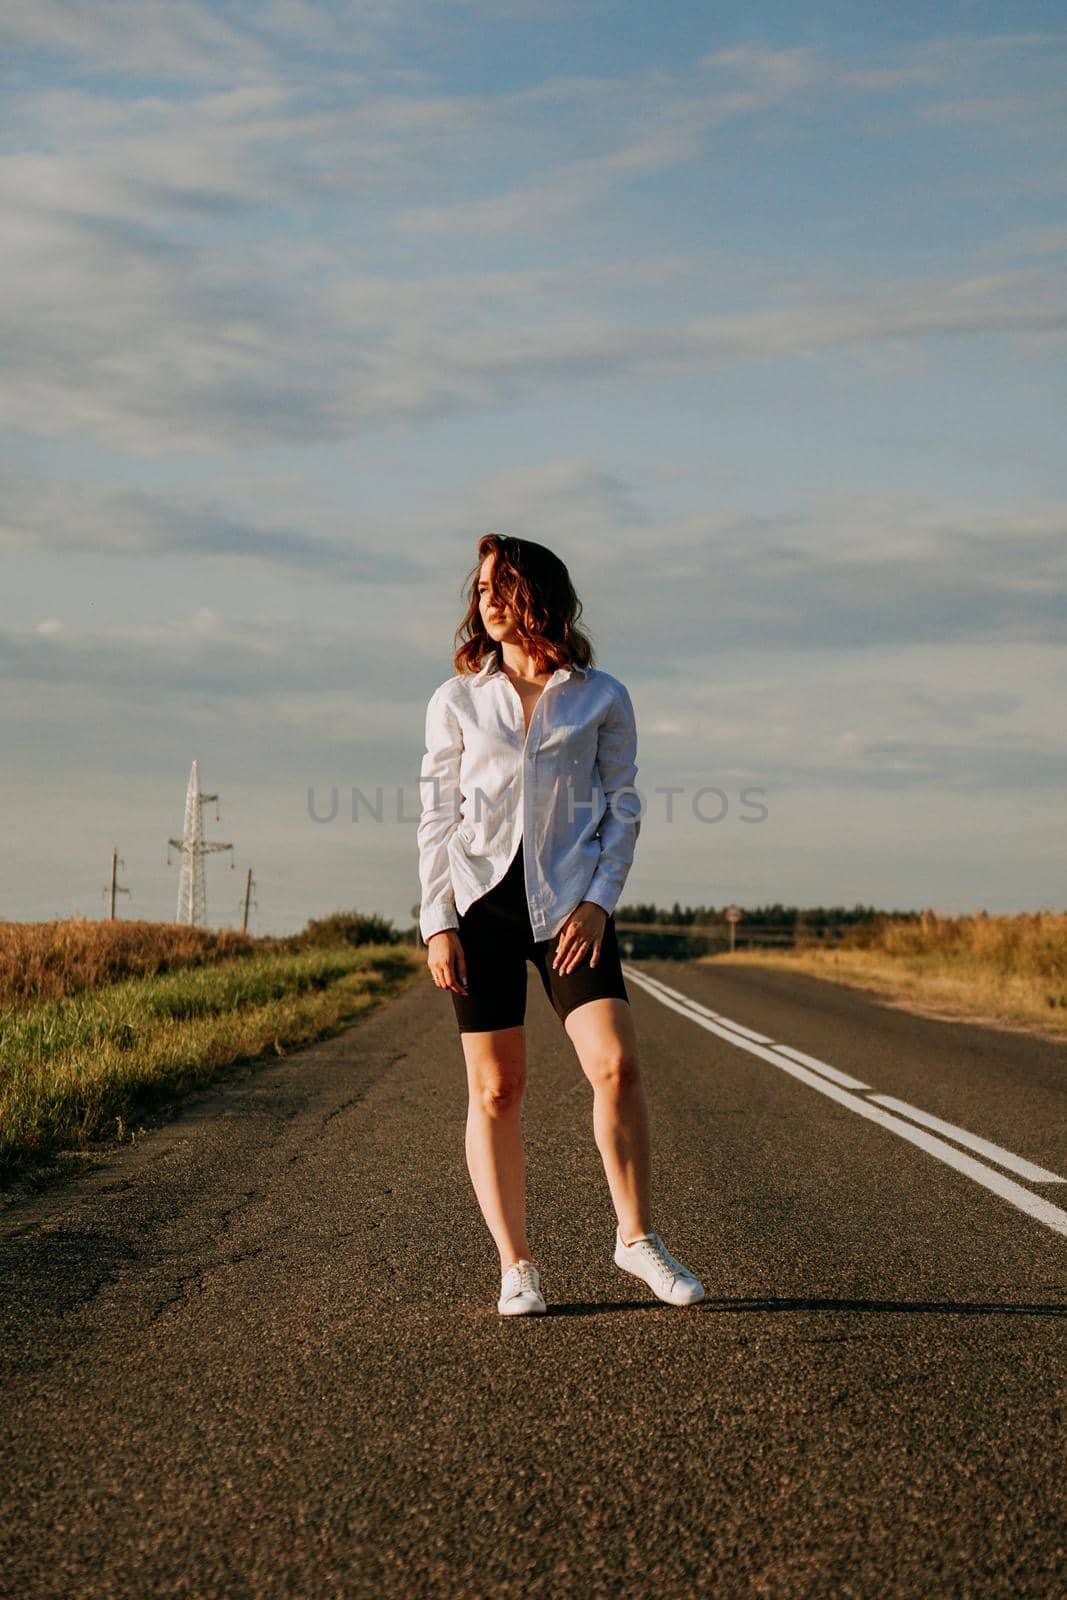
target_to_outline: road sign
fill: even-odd
[[[732,924],[740,921],[742,917],[742,910],[734,904],[726,908],[724,915],[727,921]]]

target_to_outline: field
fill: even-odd
[[[242,934],[142,922],[97,922],[80,919],[32,924],[0,923],[0,1184],[37,1174],[42,1182],[115,1145],[135,1140],[141,1130],[168,1115],[186,1092],[218,1079],[240,1063],[273,1056],[335,1032],[424,974],[424,955],[400,940],[350,944],[352,924],[316,925],[289,939],[258,939]]]
[[[425,952],[376,919],[340,915],[281,940],[146,922],[65,921],[0,924],[0,1185],[45,1183],[126,1142],[173,1113],[187,1092],[217,1080],[241,1064],[272,1057],[337,1031],[425,975]],[[887,1001],[938,1017],[991,1023],[1067,1040],[1067,916],[1049,911],[1011,916],[943,917],[929,910],[914,918],[875,917],[849,930],[837,943],[801,942],[792,949],[748,949],[696,959],[712,963],[753,963],[797,970],[867,990]]]
[[[713,963],[744,962],[802,971],[867,990],[915,1010],[952,1020],[992,1023],[1057,1039],[1067,1039],[1067,915],[1050,911],[1001,916],[982,913],[952,918],[927,910],[916,918],[877,917],[851,930],[836,944],[801,943],[791,950],[739,950],[731,954],[700,958]]]

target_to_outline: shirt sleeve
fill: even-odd
[[[422,937],[428,943],[433,934],[459,925],[452,883],[448,849],[449,838],[458,825],[459,808],[457,803],[461,754],[463,749],[462,733],[458,719],[447,703],[441,686],[431,697],[426,711],[425,746],[419,781],[421,808],[417,831],[421,899],[419,924]]]
[[[638,770],[636,721],[629,692],[621,684],[608,712],[598,730],[597,768],[608,806],[599,826],[601,853],[598,864],[584,898],[601,906],[609,915],[614,911],[631,867],[641,824],[641,798],[632,788]]]

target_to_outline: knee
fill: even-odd
[[[478,1100],[481,1108],[489,1117],[496,1118],[506,1115],[517,1107],[521,1101],[526,1081],[522,1076],[496,1080],[482,1085],[478,1093]]]
[[[614,1094],[622,1094],[635,1087],[640,1082],[637,1055],[633,1051],[620,1047],[607,1051],[598,1057],[589,1075],[596,1087]]]

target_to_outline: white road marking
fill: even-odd
[[[1057,1233],[1067,1237],[1067,1212],[942,1140],[850,1091],[751,1037],[734,1025],[724,1026],[719,1013],[712,1013],[681,993],[623,963],[624,976],[668,1007],[732,1044],[763,1059],[859,1115],[891,1131],[1003,1199]]]
[[[843,1087],[866,1091],[870,1086],[821,1060],[792,1047],[774,1043],[773,1048],[780,1053],[809,1067],[823,1076],[839,1084]]]
[[[638,981],[648,986],[653,986],[666,994],[682,1000],[689,1009],[697,1012],[707,1018],[721,1022],[735,1032],[755,1041],[768,1044],[773,1042],[769,1036],[734,1022],[695,1000],[670,987],[649,974],[634,974]],[[623,964],[627,975],[630,975],[630,969]]]
[[[647,974],[634,972],[624,966],[625,976],[652,990],[669,1005],[673,1001],[672,1009],[683,1009],[687,1012],[695,1012],[701,1017],[715,1021],[719,1026],[713,1030],[729,1040],[735,1036],[772,1047],[780,1053],[788,1055],[844,1087],[859,1090],[868,1090],[868,1085],[818,1059],[790,1047],[775,1044],[771,1037],[747,1028],[713,1011]]]
[[[987,1159],[1014,1172],[1019,1176],[1035,1183],[1065,1183],[1066,1179],[957,1126],[936,1117],[891,1096],[883,1095],[870,1095],[871,1100],[897,1111],[911,1120],[931,1128],[958,1143],[966,1146]]]

